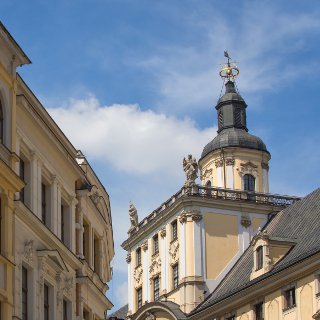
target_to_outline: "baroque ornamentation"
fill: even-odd
[[[262,169],[265,169],[269,170],[269,166],[268,163],[262,162],[261,165]]]
[[[152,313],[148,312],[147,311],[145,320],[156,320],[155,314],[154,316]]]
[[[258,171],[257,170],[257,166],[250,162],[246,162],[248,163],[244,163],[240,164],[240,173],[243,174],[247,173],[256,175]]]
[[[65,294],[70,295],[71,293],[71,291],[73,287],[73,277],[66,277],[65,279],[64,286],[64,290]]]
[[[158,256],[154,256],[156,257],[153,257],[151,264],[149,268],[149,272],[151,275],[151,276],[160,272],[161,266],[161,258]]]
[[[134,274],[133,277],[134,275],[135,285],[136,287],[140,286],[140,285],[142,281],[143,270],[141,265],[134,270]]]
[[[195,158],[194,159],[190,153],[188,156],[189,157],[183,159],[183,168],[185,172],[187,180],[186,179],[185,186],[188,187],[195,185],[195,181],[198,176],[198,166],[197,162]]]
[[[128,252],[127,254],[126,261],[128,263],[132,262],[131,261],[131,253]]]
[[[234,166],[235,162],[235,159],[231,158],[227,158],[226,161],[226,165],[229,166]]]
[[[160,231],[160,235],[163,239],[166,235],[166,229],[164,228],[163,227]]]
[[[142,244],[141,248],[142,246],[143,251],[146,251],[148,248],[148,241],[147,240]]]
[[[33,262],[34,254],[34,247],[33,249],[34,241],[32,240],[28,240],[30,241],[26,241],[24,247],[23,256],[29,264]]]
[[[207,169],[201,174],[201,178],[202,180],[206,178],[210,177],[210,176],[212,173],[212,169]]]
[[[250,218],[246,216],[242,216],[241,219],[241,225],[245,227],[245,228],[249,228],[247,227],[251,226],[251,222]]]
[[[172,262],[176,262],[177,261],[179,257],[178,258],[179,252],[179,245],[178,241],[175,241],[171,243],[169,249],[169,254],[171,258]]]
[[[224,166],[223,165],[223,160],[221,159],[217,159],[216,161],[215,159],[215,163],[214,161],[216,168]]]
[[[190,220],[197,222],[201,220],[202,218],[202,216],[199,210],[197,209],[191,209],[193,208],[189,209],[183,210],[182,214],[179,216],[179,220],[182,224],[188,221],[192,221]]]

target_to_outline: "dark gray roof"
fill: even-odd
[[[108,319],[112,318],[112,317],[116,319],[124,319],[122,320],[126,319],[126,318],[128,311],[128,304],[126,304],[126,305],[122,307],[110,315],[109,314]]]
[[[250,281],[250,275],[253,268],[253,250],[252,243],[249,247],[222,281],[213,293],[200,305],[192,312],[192,314],[211,306],[224,299],[244,289],[289,267],[319,252],[320,252],[320,187],[313,192],[301,200],[295,203],[277,214],[273,220],[265,227],[266,234],[273,238],[288,240],[295,240],[296,243],[286,256],[277,263],[271,271],[255,279]]]
[[[262,140],[258,137],[250,134],[245,130],[232,127],[233,128],[228,128],[223,130],[210,142],[204,147],[201,157],[202,158],[211,152],[217,150],[221,148],[232,147],[239,147],[264,151],[268,152],[266,146]]]

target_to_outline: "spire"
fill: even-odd
[[[218,133],[227,128],[235,128],[242,129],[248,131],[246,124],[246,112],[245,110],[247,106],[245,102],[236,89],[235,84],[235,79],[239,74],[239,69],[231,59],[227,51],[225,51],[224,54],[227,59],[227,63],[220,70],[219,74],[225,83],[225,92],[223,96],[219,99],[216,107],[218,118]]]

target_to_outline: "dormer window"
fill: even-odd
[[[259,246],[256,250],[256,270],[259,270],[263,268],[263,246]]]

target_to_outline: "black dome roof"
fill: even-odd
[[[258,137],[250,134],[246,131],[242,129],[232,127],[223,130],[210,142],[204,147],[201,157],[202,158],[211,152],[217,150],[221,148],[232,147],[238,147],[259,150],[264,151],[269,153],[263,141]]]

